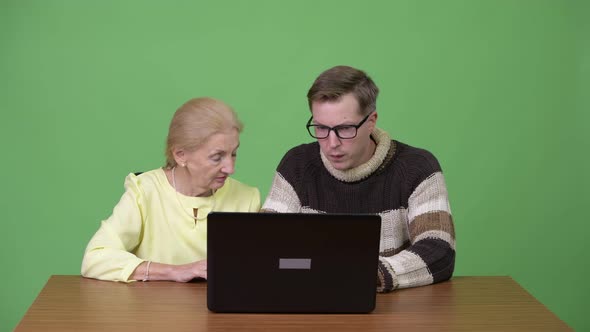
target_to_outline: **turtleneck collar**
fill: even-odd
[[[376,149],[374,155],[366,162],[354,168],[343,171],[335,169],[320,149],[321,158],[324,165],[330,174],[340,181],[349,182],[354,182],[362,180],[366,178],[378,169],[382,164],[387,156],[392,144],[392,141],[389,135],[384,131],[376,127],[371,134],[371,136],[376,143]]]

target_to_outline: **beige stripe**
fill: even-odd
[[[293,212],[299,212],[301,207],[299,199],[292,186],[283,178],[281,174],[277,172],[274,177],[271,189],[263,205],[262,209],[266,210],[270,210],[282,213]]]
[[[422,182],[418,186],[411,195],[408,201],[409,206],[408,211],[408,217],[411,223],[416,216],[433,211],[445,211],[451,213],[446,186],[443,174],[440,172],[436,172]]]
[[[300,210],[301,213],[318,213],[318,214],[322,213],[326,213],[326,212],[314,209],[311,208],[307,206],[302,206]]]
[[[379,213],[382,221],[381,226],[381,231],[380,252],[390,252],[404,245],[404,243],[409,241],[409,235],[407,223],[407,209],[397,209]]]
[[[428,231],[440,231],[445,232],[449,234],[454,241],[455,237],[455,233],[452,217],[448,212],[442,211],[432,212],[423,214],[416,216],[409,226],[410,238],[415,241],[415,240],[419,235]]]
[[[398,278],[399,288],[411,287],[431,284],[433,282],[433,278],[429,271],[427,266],[420,256],[408,251],[404,251],[393,257],[383,258],[392,265],[391,266]]]

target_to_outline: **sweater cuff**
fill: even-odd
[[[379,283],[377,287],[377,292],[381,293],[390,292],[398,288],[399,285],[397,276],[395,272],[391,266],[383,257],[379,257],[378,270],[378,277]]]
[[[125,266],[122,270],[120,276],[120,280],[124,282],[133,282],[138,280],[131,280],[129,279],[135,270],[140,264],[144,262],[144,260],[137,258],[132,261]]]

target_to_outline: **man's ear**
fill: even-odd
[[[374,111],[373,114],[370,115],[368,121],[370,126],[372,127],[370,129],[371,133],[376,126],[376,124],[378,116],[377,111]]]

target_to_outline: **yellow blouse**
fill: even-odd
[[[139,175],[129,174],[125,180],[125,192],[110,217],[102,222],[100,227],[88,244],[83,259],[81,271],[83,276],[96,279],[128,282],[130,276],[139,264],[145,261],[177,265],[207,259],[207,215],[212,211],[257,212],[260,208],[260,194],[257,188],[248,186],[229,177],[225,184],[210,197],[189,197],[176,192],[167,180],[164,170],[160,168]],[[196,221],[192,216],[194,209],[198,209]]]

